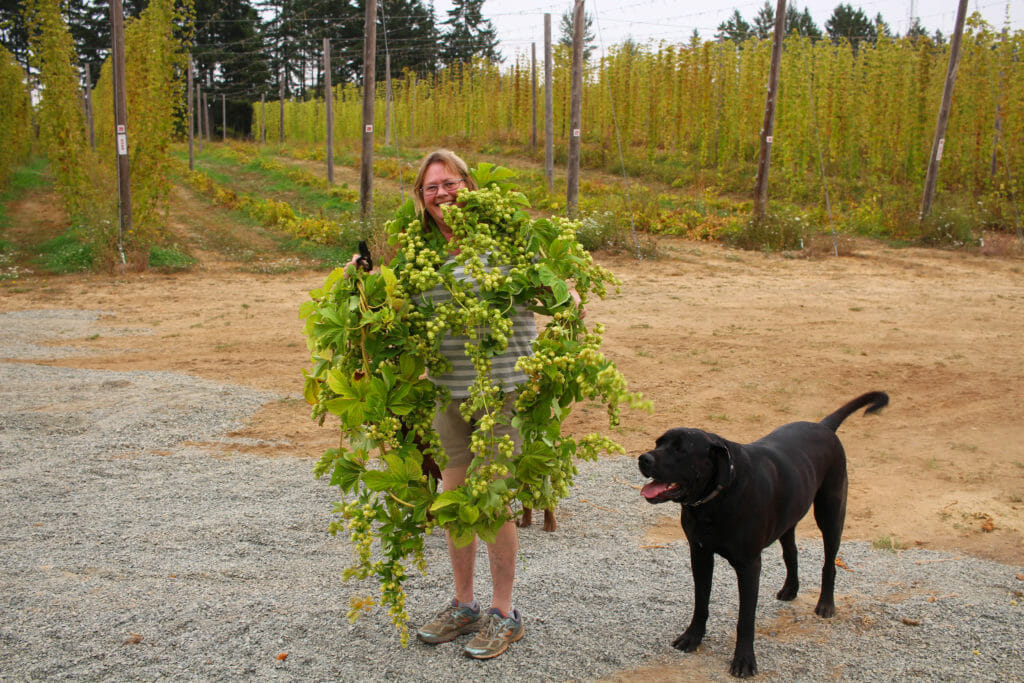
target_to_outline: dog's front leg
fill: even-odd
[[[690,549],[692,571],[694,583],[694,609],[691,621],[685,632],[678,637],[673,643],[673,647],[682,651],[692,652],[700,645],[706,632],[706,624],[709,613],[709,606],[714,564],[714,553],[696,547],[692,542]]]
[[[733,564],[737,574],[739,590],[739,616],[737,626],[736,645],[730,671],[733,676],[744,677],[756,675],[757,667],[753,646],[755,626],[755,619],[761,569],[761,559],[759,555],[746,564]]]
[[[553,510],[549,509],[544,509],[544,517],[543,530],[546,532],[554,532],[557,528],[556,518]]]

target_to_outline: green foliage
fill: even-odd
[[[783,251],[803,248],[806,226],[799,216],[776,214],[769,214],[761,218],[751,218],[736,222],[721,234],[723,241],[737,247],[750,250]]]
[[[218,182],[209,174],[198,170],[187,173],[188,180],[195,189],[228,209],[244,211],[255,220],[266,226],[284,231],[304,240],[321,245],[335,245],[340,241],[352,240],[351,230],[333,220],[318,216],[310,216],[299,213],[288,202],[236,191]]]
[[[81,216],[90,208],[96,190],[89,171],[95,167],[95,160],[86,142],[84,117],[80,101],[76,68],[77,58],[72,40],[60,11],[59,0],[28,0],[23,8],[29,32],[30,57],[33,68],[37,71],[42,93],[38,109],[38,122],[41,140],[50,162],[57,189],[69,214],[73,216]]]
[[[123,248],[132,262],[145,264],[150,247],[163,241],[170,193],[173,186],[170,180],[172,161],[170,146],[177,124],[183,117],[186,53],[190,34],[191,1],[152,0],[138,18],[127,21],[125,28],[126,92],[128,117],[127,128],[131,175],[132,209],[132,230],[123,236]],[[96,171],[102,175],[97,184],[105,190],[103,197],[94,200],[101,209],[94,209],[88,222],[94,242],[104,253],[103,259],[109,262],[118,248],[117,187],[115,158],[116,146],[112,86],[112,63],[107,59],[93,96],[97,150],[104,161]]]
[[[823,172],[834,203],[856,203],[870,197],[879,187],[894,188],[919,203],[950,49],[921,35],[863,41],[854,53],[847,41],[816,40],[816,27],[798,22],[785,40],[772,158],[771,199],[823,207]],[[750,23],[736,41],[651,45],[629,43],[611,48],[585,79],[581,154],[584,166],[639,178],[642,185],[662,182],[702,191],[709,186],[722,195],[750,197],[756,165],[771,41],[749,37]],[[937,191],[961,202],[998,200],[1002,205],[994,214],[1012,215],[1012,197],[1024,197],[1024,177],[1014,165],[1024,153],[1024,62],[1018,58],[1024,46],[1024,31],[997,33],[976,17],[968,22]],[[522,57],[502,68],[480,60],[419,78],[409,73],[395,81],[394,121],[402,148],[448,145],[538,158],[529,146],[533,107],[530,62]],[[553,87],[556,164],[565,162],[570,61],[567,49],[555,46]],[[286,102],[288,143],[322,144],[322,102]],[[343,150],[346,139],[359,139],[361,97],[349,87],[336,100],[336,144]],[[559,191],[526,190],[535,209],[561,211]],[[278,103],[267,104],[270,140],[275,138]],[[621,137],[624,157],[621,161],[608,141]],[[650,227],[659,225],[658,215],[641,217]],[[384,107],[378,103],[377,130],[382,129]],[[881,231],[898,231],[900,226],[883,222]],[[660,215],[674,207],[651,207]],[[997,119],[1002,133],[993,137]],[[618,209],[597,205],[597,211]],[[588,199],[581,191],[581,208]]]
[[[260,13],[249,0],[194,0],[196,27],[194,39],[197,48],[193,51],[193,59],[199,82],[203,83],[205,89],[209,77],[213,83],[213,92],[261,92],[272,82],[268,51],[263,50],[265,36],[259,33]],[[234,118],[229,111],[229,120]]]
[[[621,404],[643,406],[639,395],[627,392],[624,378],[600,351],[602,326],[588,327],[570,293],[571,280],[585,303],[591,295],[603,297],[615,276],[595,264],[575,238],[576,222],[529,218],[525,196],[506,187],[507,170],[483,164],[475,171],[481,189],[459,193],[460,206],[446,207],[445,215],[461,251],[452,258],[441,233],[415,215],[411,200],[402,206],[387,229],[398,254],[377,273],[336,269],[301,307],[313,365],[305,374],[305,395],[316,419],[337,415],[345,446],[327,451],[314,469],[318,477],[329,474],[344,496],[335,509],[342,519],[331,526],[333,533],[348,528],[355,551],[355,564],[345,571],[345,578],[377,578],[383,604],[407,641],[404,584],[408,559],[424,571],[423,536],[439,525],[461,546],[476,536],[492,542],[499,528],[511,518],[513,500],[527,507],[550,507],[566,494],[576,472],[574,458],[595,459],[601,451],[622,451],[618,444],[597,433],[575,439],[562,433],[562,423],[578,401],[594,401],[607,407],[610,425],[617,424]],[[463,487],[437,495],[436,483],[421,472],[424,453],[443,468],[448,459],[431,424],[437,407],[449,400],[446,390],[425,378],[425,370],[434,376],[451,367],[440,353],[440,341],[446,334],[468,337],[466,351],[478,373],[461,408],[464,416],[480,415],[470,444],[474,457]],[[506,389],[490,376],[490,358],[505,351],[512,324],[509,315],[517,304],[549,317],[533,345],[533,355],[520,357],[517,366],[529,379],[515,388],[515,413],[510,422],[524,438],[522,452],[514,455],[511,439],[494,435]],[[423,292],[441,285],[452,297],[444,302],[423,301]],[[456,281],[451,271],[461,264],[473,281]],[[352,619],[373,600],[354,601]]]
[[[90,270],[93,265],[93,250],[92,245],[82,239],[82,235],[77,230],[72,230],[45,242],[38,247],[40,265],[46,270],[53,273],[62,274]]]
[[[717,29],[716,40],[722,41],[727,40],[737,43],[741,43],[754,34],[753,28],[742,16],[738,10],[734,9],[733,15],[719,25]]]
[[[447,17],[443,23],[444,31],[441,54],[441,62],[448,66],[462,63],[469,63],[477,59],[481,59],[491,62],[500,61],[501,56],[497,48],[498,42],[496,31],[490,21],[483,18],[482,11],[483,0],[453,0],[451,8],[447,10]]]
[[[196,264],[196,259],[189,255],[180,251],[174,247],[166,247],[154,245],[150,248],[148,262],[150,268],[166,270],[185,270]]]
[[[8,51],[0,46],[0,106],[0,139],[3,143],[0,147],[0,189],[4,186],[15,167],[26,160],[31,149],[32,132],[31,127],[31,107],[28,89],[25,84],[26,76],[23,70]]]
[[[843,3],[836,6],[831,16],[825,23],[825,29],[834,44],[839,45],[844,41],[850,45],[856,53],[862,42],[873,43],[878,35],[876,24],[870,20],[862,9],[854,9],[849,3]]]
[[[978,225],[978,219],[970,212],[954,207],[934,207],[921,223],[919,241],[923,244],[933,246],[977,246],[978,238],[974,235],[973,226]]]
[[[623,243],[624,232],[623,227],[611,212],[605,212],[583,213],[580,218],[580,224],[576,234],[577,239],[584,248],[590,251],[620,247]]]

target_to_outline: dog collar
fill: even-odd
[[[713,490],[698,501],[691,503],[684,503],[685,507],[694,508],[704,505],[715,498],[726,488],[731,484],[734,478],[735,471],[734,460],[731,452],[727,445],[725,448],[727,456],[728,468],[723,468],[720,464],[715,467],[718,474],[718,480]]]

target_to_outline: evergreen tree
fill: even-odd
[[[259,14],[248,0],[194,0],[196,33],[194,40],[193,59],[201,75],[209,77],[207,81],[231,96],[247,99],[262,92],[270,82],[270,69],[264,48]]]
[[[111,42],[109,8],[108,0],[70,0],[65,6],[65,15],[70,33],[76,45],[76,50],[83,66],[88,65],[91,81],[94,85],[98,81],[102,64],[111,51]],[[133,6],[128,12],[134,11],[138,10]]]
[[[923,37],[928,38],[928,32],[921,23],[920,18],[914,17],[908,29],[906,36],[916,43],[918,39]]]
[[[769,0],[765,0],[762,6],[758,11],[753,21],[753,29],[755,34],[762,39],[770,38],[774,32],[775,14],[775,9]]]
[[[390,55],[392,78],[398,77],[406,68],[422,76],[435,71],[438,65],[440,36],[436,25],[432,7],[425,6],[421,0],[383,0],[382,7],[378,8],[377,44],[378,56],[376,60],[378,81],[382,81],[385,76],[385,48]]]
[[[806,5],[804,11],[799,13],[793,5],[788,5],[786,13],[786,30],[787,34],[791,33],[795,31],[800,35],[809,38],[813,41],[820,40],[823,36],[821,29],[815,24]]]
[[[890,26],[885,21],[881,13],[877,13],[874,22],[876,33],[876,38],[884,36],[889,37],[893,36]]]
[[[590,13],[584,12],[583,33],[583,58],[584,62],[588,62],[594,50],[595,42],[595,37],[592,30],[593,17]],[[573,23],[573,10],[568,10],[562,13],[560,23],[560,36],[557,44],[565,46],[571,49],[573,41],[574,30]]]
[[[12,54],[23,69],[28,69],[29,63],[29,40],[22,8],[24,0],[0,0],[0,44]]]
[[[753,29],[750,24],[743,19],[738,10],[734,10],[733,15],[726,21],[719,24],[715,39],[720,42],[730,40],[737,43],[742,42],[754,34]]]
[[[484,0],[454,0],[453,8],[447,11],[448,17],[443,23],[444,31],[442,38],[443,44],[440,57],[443,64],[448,65],[470,61],[475,57],[480,57],[493,62],[501,61],[501,56],[497,49],[498,42],[495,29],[489,20],[485,20],[482,15],[482,7]]]
[[[794,5],[787,4],[784,29],[786,35],[796,32],[800,35],[816,40],[822,38],[822,32],[815,24],[806,6],[802,13],[798,11]],[[769,1],[766,0],[754,19],[753,30],[759,38],[766,39],[772,37],[774,31],[775,9]]]
[[[875,42],[877,35],[876,25],[864,13],[861,9],[854,10],[849,4],[840,4],[834,10],[831,16],[825,23],[825,29],[833,43],[838,44],[843,37],[848,40],[855,53],[861,41]]]
[[[76,51],[83,63],[89,64],[93,84],[98,79],[100,64],[105,60],[111,49],[109,10],[109,0],[68,0],[61,5],[61,15],[74,42]],[[25,0],[0,0],[0,44],[9,50],[24,68],[28,68],[28,37],[24,14]],[[127,17],[138,17],[144,7],[144,0],[124,0],[123,9]]]

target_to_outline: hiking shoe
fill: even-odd
[[[460,635],[476,629],[482,615],[478,603],[474,601],[475,608],[471,606],[460,606],[454,598],[451,603],[435,615],[434,620],[418,629],[416,633],[417,638],[425,643],[434,644],[448,642]]]
[[[510,644],[521,639],[525,633],[521,615],[515,608],[512,615],[507,617],[503,616],[497,608],[491,608],[488,612],[484,623],[477,635],[464,647],[464,653],[468,656],[475,659],[488,659],[496,657],[504,653]]]

